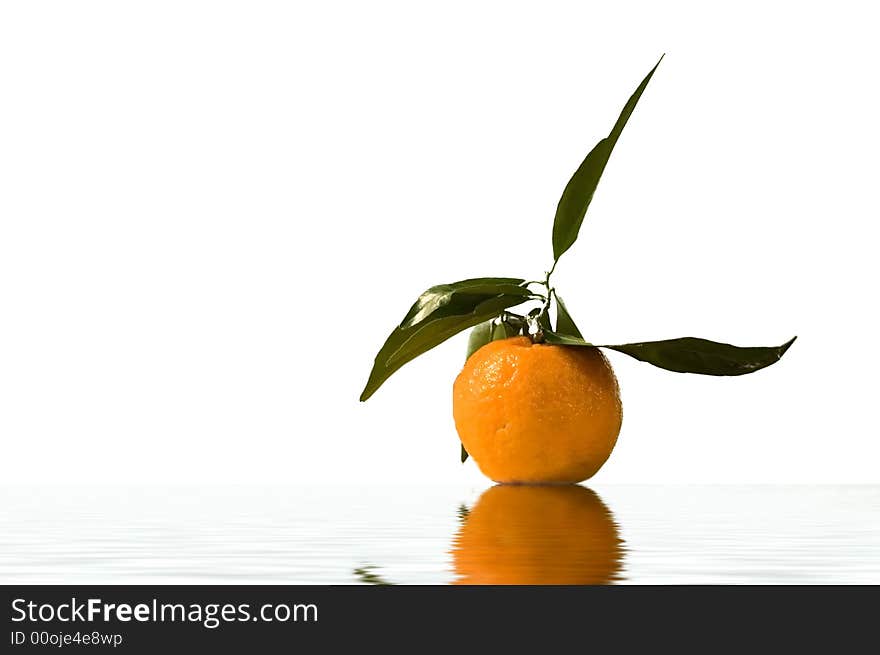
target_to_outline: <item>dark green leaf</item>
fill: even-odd
[[[777,347],[739,347],[698,338],[687,337],[661,341],[603,346],[626,354],[637,359],[671,371],[721,376],[733,376],[751,373],[778,362],[797,337]]]
[[[461,463],[463,463],[468,459],[469,455],[462,443],[461,445],[461,451],[460,453]]]
[[[453,301],[457,294],[472,294],[492,296],[502,293],[527,297],[533,295],[527,288],[519,286],[526,280],[516,278],[473,278],[449,284],[443,284],[432,287],[422,293],[401,322],[400,327],[410,327],[421,321],[437,310]]]
[[[618,345],[599,345],[595,346],[621,352],[637,359],[665,369],[677,372],[721,376],[735,376],[751,373],[778,362],[797,337],[777,347],[742,347],[690,337],[676,339]],[[556,333],[545,334],[545,341],[558,345],[581,346],[588,346],[592,345],[582,339]]]
[[[553,243],[554,259],[558,260],[575,242],[599,181],[614,148],[628,120],[658,65],[659,60],[627,102],[609,135],[596,144],[573,175],[565,188],[558,205],[553,228]]]
[[[512,294],[502,293],[493,296],[480,293],[455,293],[450,301],[439,307],[416,323],[405,327],[398,326],[389,336],[377,355],[368,381],[360,397],[362,401],[367,399],[398,369],[419,355],[431,349],[457,333],[497,316],[505,309],[520,304],[529,298],[518,293]]]
[[[560,295],[554,293],[557,309],[557,322],[556,331],[561,334],[579,338],[582,338],[582,335],[572,318]]]

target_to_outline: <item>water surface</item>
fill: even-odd
[[[377,584],[710,583],[809,584],[880,583],[880,486],[654,486],[446,488],[409,486],[391,487],[0,487],[0,583],[180,584],[199,583]]]

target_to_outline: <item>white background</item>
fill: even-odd
[[[557,268],[556,284],[588,339],[619,342],[693,335],[745,345],[775,345],[800,336],[779,366],[732,380],[672,374],[612,353],[626,413],[618,446],[596,482],[877,482],[880,439],[877,424],[877,305],[878,41],[869,3],[698,3],[6,2],[0,17],[0,478],[13,482],[483,482],[473,462],[461,466],[451,412],[451,384],[463,361],[463,334],[402,369],[365,405],[357,401],[378,347],[418,294],[432,284],[481,275],[540,276],[551,262],[550,231],[556,203],[568,177],[594,143],[608,132],[626,98],[663,52],[664,59],[618,144],[577,242]]]

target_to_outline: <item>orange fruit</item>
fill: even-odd
[[[609,510],[592,490],[576,485],[554,486],[525,486],[497,485],[486,491],[467,515],[456,537],[452,553],[456,584],[479,584],[492,585],[607,584],[619,579],[623,556],[623,549],[617,526]]]
[[[622,409],[617,381],[609,362],[597,348],[563,346],[533,343],[529,337],[519,336],[488,343],[470,356],[453,386],[453,414],[460,441],[484,474],[499,483],[574,483],[588,479],[597,472],[611,454],[621,427]]]

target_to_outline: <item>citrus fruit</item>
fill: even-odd
[[[454,384],[453,413],[461,444],[460,457],[462,464],[471,456],[486,476],[503,483],[575,483],[592,477],[610,456],[621,427],[622,413],[617,380],[599,348],[611,350],[669,371],[715,376],[738,376],[754,373],[778,362],[796,339],[774,347],[745,347],[693,337],[623,343],[587,341],[551,280],[561,258],[576,242],[599,181],[617,141],[658,66],[659,60],[628,99],[608,135],[589,151],[564,188],[556,208],[552,232],[553,260],[543,279],[516,277],[472,277],[432,286],[421,293],[378,351],[359,400],[368,400],[387,379],[406,364],[463,331],[470,330],[467,362]]]
[[[529,337],[519,336],[490,342],[469,356],[453,387],[453,413],[457,431],[464,447],[485,475],[500,483],[575,483],[593,476],[608,458],[616,442],[621,427],[622,410],[617,380],[608,361],[598,349],[533,343]]]
[[[452,555],[457,584],[481,584],[492,585],[607,584],[618,579],[623,555],[622,544],[616,524],[609,510],[592,490],[576,485],[554,486],[524,486],[498,485],[486,490],[468,514],[456,537]]]

